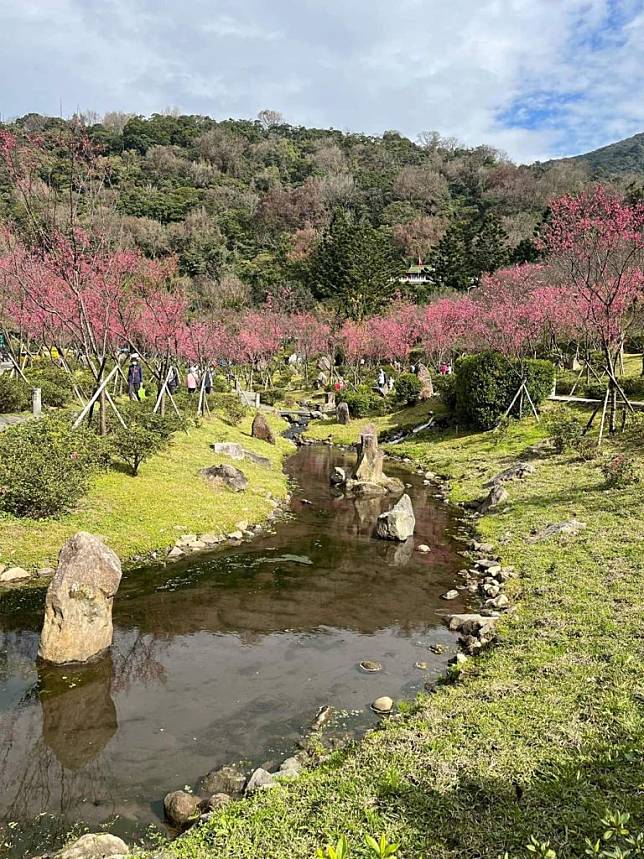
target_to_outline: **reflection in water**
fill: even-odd
[[[70,667],[65,667],[42,664],[38,666],[40,700],[42,713],[42,735],[44,742],[54,753],[60,764],[66,769],[77,770],[89,763],[102,751],[117,730],[117,718],[116,709],[111,693],[113,667],[111,653],[89,664]]]
[[[331,491],[327,478],[332,464],[350,465],[348,457],[325,447],[304,447],[291,459],[288,470],[299,486],[292,503],[293,517],[251,544],[219,550],[168,568],[137,570],[124,576],[114,606],[115,637],[111,655],[87,666],[44,667],[36,659],[43,607],[29,591],[0,613],[0,819],[22,822],[27,830],[11,855],[38,852],[33,820],[51,820],[58,836],[77,820],[95,827],[118,814],[115,832],[139,838],[151,822],[160,820],[160,800],[168,790],[197,782],[209,769],[238,759],[257,764],[286,757],[320,706],[330,704],[344,713],[337,730],[363,729],[375,720],[368,703],[381,694],[410,697],[443,669],[450,652],[438,656],[428,648],[438,642],[452,648],[455,640],[439,619],[449,609],[438,597],[457,582],[458,556],[446,533],[453,525],[452,514],[432,501],[420,478],[406,474],[416,513],[416,536],[402,545],[373,539],[375,519],[394,502],[387,498],[349,499]],[[369,676],[356,667],[363,658],[381,661],[384,671]],[[414,551],[419,542],[433,547],[427,556]],[[428,662],[426,673],[414,668],[416,661]]]

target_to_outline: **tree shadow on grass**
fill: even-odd
[[[389,776],[379,783],[377,806],[383,817],[400,820],[402,830],[409,833],[409,841],[401,846],[405,856],[500,857],[505,853],[526,855],[525,848],[532,835],[540,841],[550,840],[559,858],[584,856],[585,837],[598,838],[605,829],[600,822],[606,811],[630,811],[634,829],[642,827],[644,806],[641,797],[642,752],[638,751],[635,738],[623,736],[614,739],[610,747],[569,759],[567,763],[545,762],[531,779],[523,782],[513,780],[512,775],[480,781],[461,773],[455,786],[442,792],[420,782],[413,783],[402,774],[398,783]]]

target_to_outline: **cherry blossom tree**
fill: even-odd
[[[608,381],[600,431],[601,436],[606,407],[610,401],[610,430],[614,432],[618,391],[627,405],[627,400],[616,377],[616,366],[626,337],[641,318],[644,299],[644,202],[629,203],[602,185],[575,195],[565,195],[551,201],[551,217],[544,230],[542,246],[550,253],[551,266],[568,301],[578,315],[580,325],[603,354]]]

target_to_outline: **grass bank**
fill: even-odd
[[[315,421],[310,424],[305,434],[307,438],[314,440],[331,440],[336,444],[343,445],[352,444],[358,440],[362,429],[368,424],[374,424],[377,428],[380,435],[398,429],[407,431],[427,421],[431,410],[437,415],[445,413],[444,406],[436,397],[428,401],[409,407],[402,408],[395,412],[384,415],[357,419],[352,419],[348,425],[342,425],[334,419],[326,421]]]
[[[391,720],[347,752],[335,753],[327,763],[294,781],[218,811],[208,823],[189,832],[173,846],[180,857],[313,857],[316,849],[346,833],[354,856],[365,856],[364,835],[382,833],[400,845],[400,857],[474,857],[525,856],[530,835],[549,841],[559,857],[584,857],[585,837],[598,838],[606,828],[600,821],[607,809],[631,812],[633,828],[642,827],[644,810],[642,688],[642,565],[644,557],[644,522],[640,485],[608,490],[597,464],[577,462],[565,454],[535,460],[536,470],[527,480],[507,486],[511,498],[506,508],[479,520],[480,534],[496,545],[504,563],[515,565],[518,575],[508,587],[514,610],[500,623],[498,645],[464,666],[456,682],[443,684],[400,720]],[[499,437],[492,434],[454,435],[396,446],[395,451],[415,457],[429,469],[453,475],[453,495],[460,500],[481,496],[484,481],[515,460],[544,435],[542,426],[526,420]],[[534,529],[575,516],[587,524],[577,537],[555,537],[531,544],[526,541]],[[360,423],[350,425],[355,438]],[[642,458],[633,448],[628,455]]]
[[[275,447],[250,437],[251,416],[244,419],[239,427],[232,427],[214,415],[187,433],[176,433],[168,447],[142,465],[138,476],[133,477],[123,471],[111,470],[96,477],[89,492],[74,511],[55,519],[37,520],[0,516],[0,562],[6,565],[19,565],[29,569],[54,565],[60,547],[75,531],[84,530],[102,536],[123,561],[169,546],[183,533],[231,532],[239,520],[247,520],[250,524],[262,521],[272,509],[266,493],[278,498],[286,494],[286,477],[282,469],[282,460],[285,454],[293,451],[293,444],[279,437]],[[245,461],[239,464],[249,480],[249,487],[244,493],[236,494],[224,488],[212,488],[197,475],[200,468],[231,460],[214,454],[209,446],[214,441],[238,441],[245,447],[270,458],[272,465],[270,469]],[[287,423],[268,415],[269,422],[280,432]]]

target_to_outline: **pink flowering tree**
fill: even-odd
[[[387,361],[404,363],[408,361],[411,350],[419,339],[421,315],[417,306],[408,302],[398,299],[390,307],[384,315],[372,317],[368,322],[374,342],[373,350],[378,357]]]
[[[4,251],[0,265],[3,285],[16,300],[14,309],[21,308],[20,324],[25,324],[25,314],[33,314],[56,342],[66,342],[74,345],[95,377],[95,395],[101,394],[101,431],[106,432],[106,393],[104,383],[108,360],[113,353],[116,339],[122,336],[122,320],[130,315],[125,306],[131,299],[131,287],[146,276],[147,261],[137,252],[121,249],[115,244],[108,218],[98,215],[104,203],[105,164],[83,132],[71,130],[61,135],[58,147],[58,158],[66,163],[69,188],[64,201],[41,179],[50,171],[49,156],[38,139],[19,139],[6,132],[0,132],[0,155],[14,198],[26,215],[22,221],[5,230]]]
[[[602,429],[606,406],[610,402],[610,429],[614,432],[618,390],[626,401],[616,376],[617,363],[626,337],[641,319],[644,297],[644,202],[629,203],[601,185],[576,195],[566,195],[551,201],[551,217],[543,233],[543,247],[548,251],[552,267],[571,307],[575,310],[581,327],[603,353],[608,382],[602,417]]]
[[[437,369],[442,363],[449,362],[458,351],[462,350],[466,342],[470,326],[475,315],[476,306],[468,296],[460,296],[455,298],[443,298],[431,303],[425,307],[422,313],[419,326],[419,335],[421,346],[429,362]]]
[[[348,318],[341,327],[339,334],[339,343],[345,356],[348,365],[352,368],[354,376],[354,382],[357,386],[359,380],[359,369],[362,361],[374,356],[375,350],[375,343],[373,327],[370,320],[358,322]]]
[[[312,313],[306,312],[299,312],[286,317],[284,327],[285,333],[289,340],[293,342],[297,354],[303,359],[305,380],[307,385],[309,380],[308,367],[309,361],[329,352],[331,347],[332,334],[331,325],[320,317]]]

